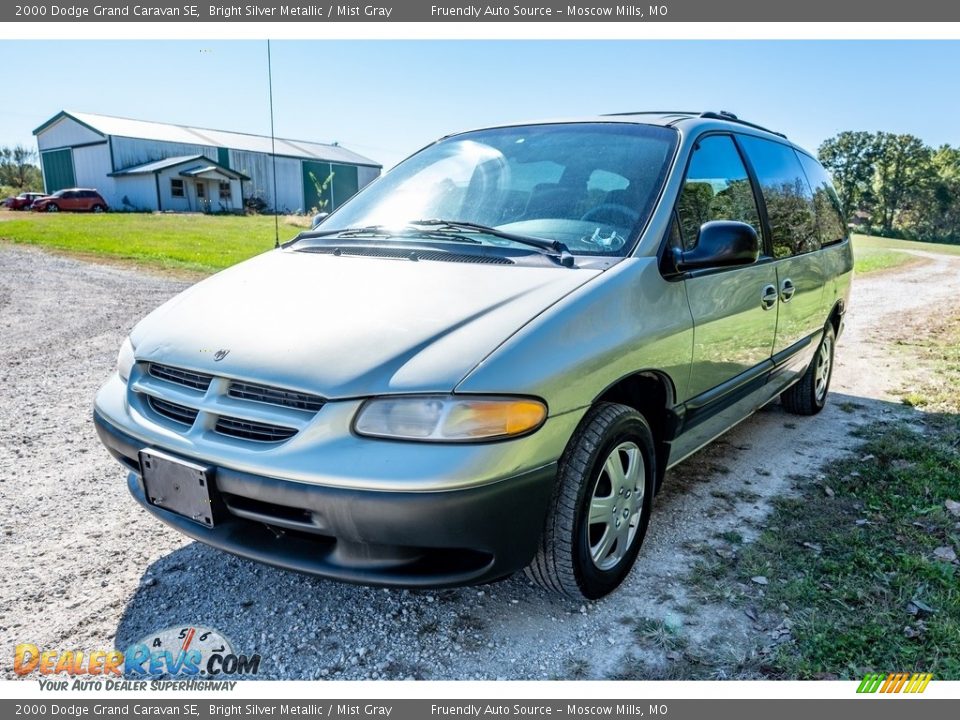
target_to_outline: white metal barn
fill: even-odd
[[[261,198],[269,208],[287,212],[310,212],[313,208],[334,209],[380,174],[382,165],[338,145],[275,138],[275,164],[270,137],[68,111],[62,111],[35,130],[46,192],[51,193],[66,187],[97,188],[113,209],[212,212],[241,210],[247,198]],[[276,202],[274,198],[274,163],[276,168]]]

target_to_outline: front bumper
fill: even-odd
[[[227,510],[215,527],[209,528],[147,502],[139,472],[138,453],[146,445],[110,423],[101,413],[94,411],[95,426],[103,444],[129,471],[128,486],[135,499],[156,517],[194,539],[246,558],[288,569],[355,583],[411,587],[446,587],[481,583],[499,579],[527,565],[534,555],[553,492],[556,462],[503,480],[474,487],[437,491],[394,491],[349,489],[295,482],[216,466],[213,483]]]

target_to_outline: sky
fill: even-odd
[[[388,167],[442,135],[483,125],[634,110],[725,110],[784,133],[802,146],[814,151],[823,140],[845,129],[913,133],[931,145],[960,144],[960,93],[956,93],[956,71],[960,66],[960,41],[530,41],[273,41],[272,47],[273,88],[276,136],[322,142],[337,142]],[[0,145],[35,144],[32,130],[63,109],[267,135],[270,131],[266,41],[0,41],[0,65],[9,74],[0,115]]]

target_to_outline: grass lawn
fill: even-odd
[[[35,245],[83,255],[93,255],[109,259],[126,260],[153,267],[190,270],[207,273],[220,270],[272,248],[274,244],[274,216],[222,216],[167,214],[117,214],[20,213],[4,212],[0,224],[0,238],[15,243]],[[280,217],[280,243],[288,240],[300,230],[309,226],[309,218]]]
[[[825,674],[858,680],[867,672],[931,672],[939,679],[960,679],[960,579],[954,553],[960,549],[960,531],[949,503],[960,501],[960,456],[943,435],[921,435],[901,427],[877,426],[865,432],[859,457],[834,465],[818,483],[796,498],[780,500],[767,529],[755,544],[745,549],[738,568],[742,583],[760,575],[770,580],[762,604],[771,611],[784,605],[792,610],[791,642],[781,645],[775,661],[777,671],[790,678],[807,678]]]
[[[903,252],[874,248],[862,248],[855,245],[854,249],[855,263],[855,272],[860,275],[886,269],[923,262],[920,258]]]
[[[855,260],[855,270],[858,274],[862,274],[918,262],[918,258],[902,251],[907,250],[917,250],[941,254],[960,255],[960,245],[910,241],[862,235],[854,235],[853,240]]]
[[[816,478],[798,480],[796,496],[778,499],[758,541],[743,546],[737,557],[706,562],[698,570],[706,587],[716,594],[725,588],[734,604],[757,603],[758,614],[778,618],[789,612],[788,641],[778,645],[767,672],[775,677],[861,679],[866,672],[929,672],[941,680],[960,680],[960,483],[960,315],[932,320],[927,332],[904,348],[925,371],[925,380],[901,394],[904,403],[923,409],[916,419],[923,431],[896,421],[881,421],[858,432],[862,444],[853,458],[827,466]],[[757,596],[757,578],[763,578],[763,592]]]
[[[73,253],[134,262],[153,267],[190,270],[206,273],[218,271],[273,247],[275,219],[271,216],[221,216],[165,214],[111,213],[102,215],[76,214],[17,213],[0,211],[0,239],[18,243],[36,245]],[[855,269],[858,273],[867,273],[918,261],[914,256],[898,251],[910,249],[960,255],[960,245],[924,243],[854,235]],[[280,241],[284,242],[309,225],[308,218],[291,216],[280,219]]]
[[[937,243],[913,241],[854,234],[853,239],[855,250],[859,248],[881,250],[885,249],[896,250],[916,250],[949,255],[960,255],[960,244]]]

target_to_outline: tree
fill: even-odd
[[[877,201],[875,214],[883,231],[888,234],[894,227],[898,213],[911,211],[923,204],[922,199],[929,191],[936,174],[932,162],[932,151],[917,137],[907,134],[882,133],[877,134],[877,153],[875,164],[874,189]]]
[[[822,143],[818,151],[819,160],[832,174],[848,222],[853,219],[854,213],[859,210],[869,210],[873,201],[872,193],[875,168],[874,164],[877,157],[877,136],[872,133],[861,131],[844,131]]]
[[[924,203],[920,206],[913,220],[920,229],[921,234],[930,239],[955,241],[960,240],[960,149],[944,145],[932,153],[931,161],[935,177],[930,184]]]
[[[0,185],[10,186],[22,191],[33,190],[42,190],[42,176],[39,168],[35,163],[37,156],[37,151],[18,144],[12,147],[5,146],[0,148]]]

